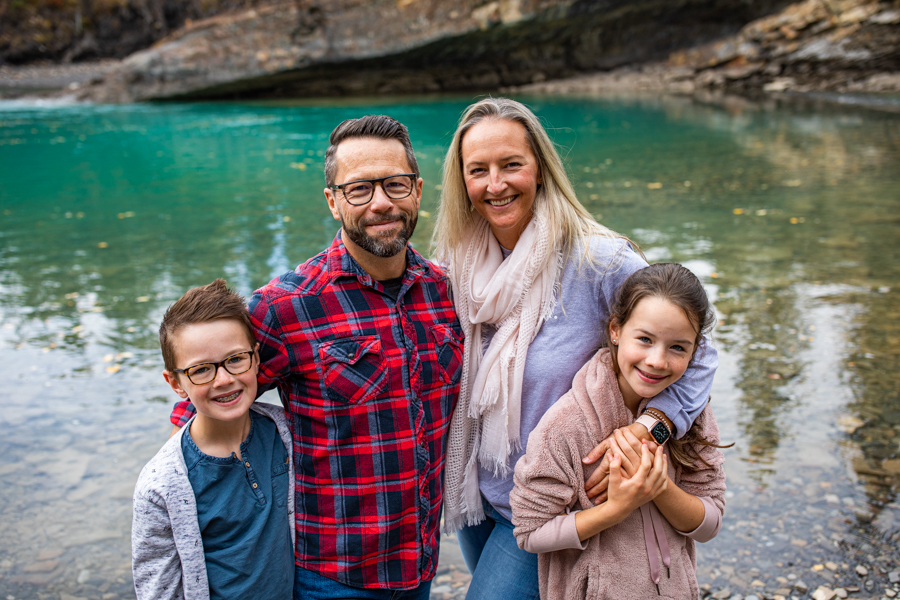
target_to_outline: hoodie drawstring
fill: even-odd
[[[670,552],[666,536],[663,528],[662,517],[653,502],[648,502],[640,507],[642,515],[643,527],[645,541],[650,568],[651,577],[659,592],[660,570],[656,550],[658,549],[664,564],[669,571],[671,560]]]

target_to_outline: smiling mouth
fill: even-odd
[[[518,194],[506,198],[498,199],[489,199],[485,201],[493,207],[501,207],[505,206],[509,204],[518,198]]]
[[[667,375],[654,375],[646,372],[636,367],[634,368],[642,378],[650,383],[656,383],[660,382],[665,379],[666,379]]]
[[[224,397],[213,398],[212,401],[225,404],[234,401],[240,395],[241,391],[239,390]]]

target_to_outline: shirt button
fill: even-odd
[[[257,483],[253,483],[252,486],[253,489],[255,489],[259,486],[258,485]]]
[[[248,462],[243,463],[245,464],[245,466],[249,468],[250,467],[250,463]]]

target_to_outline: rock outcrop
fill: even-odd
[[[40,62],[63,63],[124,57],[136,51],[146,48],[156,41],[192,21],[255,4],[258,0],[0,0],[0,65],[19,65]]]
[[[122,102],[143,100],[407,93],[464,90],[487,90],[666,59],[671,53],[735,34],[747,23],[787,6],[786,0],[665,0],[390,0],[270,0],[250,10],[237,11],[193,23],[126,59],[116,71],[77,92],[80,98],[106,102]]]
[[[558,81],[516,88],[521,91],[564,93],[634,90],[660,91],[687,94],[708,90],[738,92],[900,92],[900,2],[880,2],[876,0],[806,0],[792,5],[776,13],[750,22],[735,35],[671,53],[666,60]]]

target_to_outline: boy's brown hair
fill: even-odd
[[[174,344],[174,336],[182,328],[189,325],[224,319],[231,319],[241,323],[253,348],[256,343],[254,331],[244,298],[229,288],[224,280],[220,278],[207,285],[193,288],[168,308],[159,329],[160,344],[166,370],[172,372],[177,369]]]

